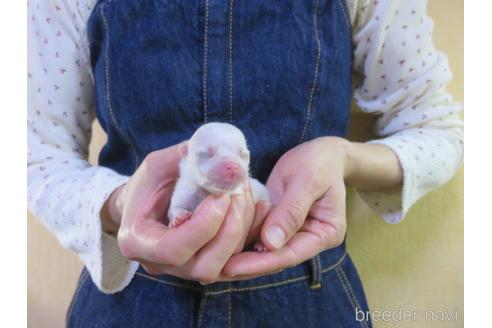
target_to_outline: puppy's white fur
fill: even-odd
[[[210,194],[244,194],[245,184],[249,181],[253,198],[255,202],[270,200],[269,193],[265,186],[255,179],[249,177],[249,164],[250,158],[245,138],[242,132],[234,126],[226,123],[208,123],[198,129],[187,143],[187,153],[180,162],[180,176],[177,181],[168,212],[169,223],[170,227],[176,226],[187,220],[202,200]],[[235,166],[237,181],[223,181],[214,173],[225,160]]]

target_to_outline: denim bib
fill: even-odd
[[[232,123],[244,131],[251,154],[251,175],[264,182],[281,155],[298,144],[322,136],[345,136],[352,93],[352,52],[350,24],[343,0],[102,0],[97,3],[88,21],[88,32],[95,89],[97,118],[109,137],[99,157],[99,164],[113,169],[122,174],[131,175],[149,152],[170,146],[189,138],[202,123],[217,121]],[[204,286],[194,282],[167,275],[150,276],[140,268],[131,282],[123,291],[110,295],[100,292],[88,277],[87,269],[83,271],[67,317],[67,327],[371,327],[370,318],[361,319],[368,309],[363,289],[356,270],[343,245],[324,251],[310,260],[276,274],[243,281],[219,282]]]
[[[100,165],[109,167],[122,174],[131,175],[149,152],[176,144],[190,137],[201,124],[214,121],[229,122],[239,127],[245,134],[251,154],[251,175],[265,182],[272,168],[281,155],[298,144],[320,136],[345,136],[352,93],[351,70],[352,54],[350,25],[345,6],[341,0],[251,0],[245,1],[205,0],[105,0],[97,4],[88,22],[88,32],[95,86],[97,117],[108,136],[108,140],[100,155]]]

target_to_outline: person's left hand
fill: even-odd
[[[244,252],[232,256],[223,269],[223,274],[233,280],[247,279],[277,272],[285,268],[294,266],[309,259],[324,250],[338,246],[343,242],[346,230],[346,192],[344,180],[348,168],[346,149],[348,143],[345,139],[333,137],[323,137],[302,144],[292,149],[283,155],[276,164],[268,180],[267,184],[274,206],[261,227],[261,241],[271,251],[265,252]]]

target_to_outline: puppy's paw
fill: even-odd
[[[172,210],[173,214],[169,219],[169,223],[168,228],[173,228],[177,227],[182,224],[186,221],[191,218],[192,214],[190,211],[183,209],[174,209],[176,210]]]
[[[263,243],[264,242],[259,241],[255,243],[254,248],[256,252],[267,252],[269,251]]]

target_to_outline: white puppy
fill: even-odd
[[[222,123],[209,123],[199,127],[187,143],[187,151],[180,163],[180,176],[177,181],[168,212],[169,228],[175,227],[189,219],[200,202],[210,194],[244,194],[245,184],[249,181],[255,203],[263,200],[268,201],[270,200],[268,191],[265,186],[255,179],[249,177],[249,168],[250,156],[243,133],[233,125]]]

